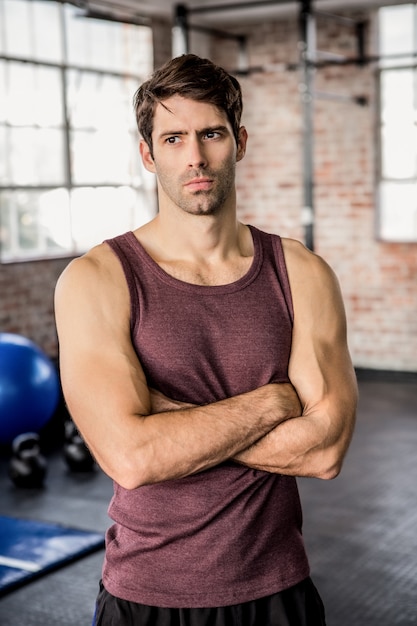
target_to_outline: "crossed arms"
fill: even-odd
[[[334,478],[339,472],[353,432],[357,398],[356,382],[347,346],[344,308],[337,280],[325,262],[295,241],[283,240],[295,312],[292,347],[289,369],[290,384],[270,384],[247,393],[204,406],[185,405],[164,397],[147,387],[145,376],[131,343],[129,320],[129,295],[121,267],[108,246],[99,246],[83,257],[72,262],[58,282],[55,302],[57,326],[60,345],[60,367],[63,390],[69,410],[87,444],[103,470],[118,483],[128,489],[185,476],[207,469],[229,459],[256,469],[291,475]]]

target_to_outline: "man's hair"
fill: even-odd
[[[150,79],[142,84],[134,95],[134,105],[138,130],[153,154],[152,136],[154,112],[157,104],[173,96],[177,95],[197,101],[209,103],[224,111],[231,125],[236,142],[238,143],[240,123],[242,112],[242,95],[239,82],[222,68],[210,61],[192,54],[185,54],[169,61],[154,72]]]

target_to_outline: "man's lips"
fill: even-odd
[[[186,183],[185,186],[188,190],[192,191],[209,190],[213,184],[213,180],[209,178],[194,178]]]

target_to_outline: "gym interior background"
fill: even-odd
[[[397,571],[408,570],[400,586],[411,591],[388,600],[382,585],[378,598],[386,600],[385,613],[376,611],[377,593],[367,577],[359,589],[360,569],[351,567],[349,583],[366,603],[343,602],[344,589],[327,591],[333,626],[415,626],[417,618],[415,595],[417,564],[411,548],[417,546],[415,487],[407,482],[415,468],[417,391],[417,6],[414,2],[350,0],[222,2],[208,0],[179,5],[171,1],[87,0],[66,3],[53,0],[0,0],[0,331],[29,337],[56,363],[59,354],[53,314],[53,295],[56,279],[71,259],[106,237],[137,226],[151,218],[156,206],[154,181],[140,167],[132,102],[135,87],[173,54],[188,51],[207,56],[237,75],[244,91],[244,122],[249,132],[248,153],[237,169],[239,218],[260,228],[304,241],[329,262],[339,277],[347,312],[350,349],[361,387],[361,411],[372,418],[359,424],[347,472],[332,486],[302,487],[310,525],[307,530],[315,566],[326,585],[327,569],[340,563],[331,548],[324,559],[322,549],[330,537],[337,543],[351,521],[362,518],[361,550],[371,543]],[[404,514],[411,527],[402,526],[401,560],[394,558],[394,543],[375,540],[381,526],[364,527],[376,490],[380,498],[374,512],[378,516]],[[91,487],[104,495],[98,517],[88,508],[90,481],[80,481],[68,494],[68,502],[83,502],[85,524],[90,528],[95,520],[104,527],[107,487]],[[5,508],[56,520],[61,515],[30,497],[25,503],[8,487]],[[5,624],[32,624],[29,613],[20,621],[6,620],[7,597],[0,609]],[[42,624],[82,624],[75,618],[45,618]],[[83,519],[60,500],[64,519]],[[61,488],[55,475],[49,489],[60,495]],[[372,570],[372,581],[384,570],[382,562]],[[393,490],[401,483],[401,493],[388,492],[388,472]],[[345,568],[352,545],[344,544]],[[23,616],[20,595],[15,602]],[[351,483],[362,488],[355,496]]]
[[[77,46],[67,37],[67,59],[59,48],[65,34],[45,37],[42,9],[56,29],[60,28],[59,2],[1,0],[2,26],[0,60],[3,102],[0,112],[0,130],[3,138],[0,177],[1,226],[0,327],[3,332],[18,332],[30,338],[54,358],[57,354],[52,297],[55,282],[76,245],[78,251],[104,239],[106,223],[112,232],[129,228],[129,210],[135,223],[147,220],[154,209],[153,182],[142,174],[137,158],[126,156],[134,144],[134,119],[127,120],[133,88],[155,67],[171,56],[175,7],[171,1],[168,14],[151,18],[140,7],[160,4],[120,0],[120,6],[131,6],[131,20],[148,24],[142,27],[130,25],[137,35],[119,35],[123,49],[118,56],[108,44],[119,23],[80,17],[85,11],[66,3],[66,17],[76,25]],[[314,203],[314,249],[331,264],[340,279],[347,310],[350,346],[356,367],[410,372],[417,370],[417,187],[415,66],[416,32],[400,33],[415,23],[415,5],[407,3],[380,15],[377,2],[323,2],[314,3],[350,20],[336,20],[322,14],[315,17],[317,68],[314,72],[314,93],[312,134]],[[215,30],[244,36],[247,74],[240,74],[245,100],[244,121],[250,136],[248,154],[238,168],[239,218],[276,233],[304,240],[305,204],[302,174],[306,140],[303,136],[302,69],[296,67],[300,61],[299,2],[262,3],[245,12],[240,4],[234,11],[190,12],[189,24],[209,24],[215,33],[189,28],[189,51],[206,55],[231,70],[239,68],[240,40],[221,36]],[[342,59],[359,58],[356,23],[365,23],[363,57],[387,55],[383,60],[343,63]],[[56,97],[61,109],[45,116],[45,101]],[[85,235],[94,216],[99,216],[100,229]],[[119,2],[96,2],[103,14]],[[122,63],[131,49],[132,55],[124,77]],[[79,97],[96,95],[90,108]],[[127,130],[133,135],[131,143],[120,140]],[[275,4],[270,17],[256,16]],[[45,146],[55,148],[48,156],[41,150]],[[92,166],[101,150],[101,166]],[[134,189],[134,210],[128,193]],[[51,203],[58,217],[50,218]],[[31,88],[38,98],[27,98]],[[48,42],[55,50],[44,52]],[[47,97],[39,93],[43,84]]]

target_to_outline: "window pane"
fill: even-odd
[[[410,4],[386,7],[381,8],[379,12],[380,52],[381,55],[400,55],[414,51],[414,6]],[[400,59],[382,59],[381,63],[385,66],[393,65],[397,65]],[[405,57],[400,60],[402,64],[413,63],[413,57]]]
[[[382,174],[383,178],[404,179],[412,178],[417,176],[417,128],[415,125],[401,124],[399,123],[395,125],[389,125],[382,128],[381,136],[382,150]]]
[[[1,60],[0,61],[0,91],[1,95],[0,100],[0,123],[5,123],[7,116],[7,103],[6,105],[8,95],[6,89],[6,62]]]
[[[398,69],[396,70],[386,70],[381,72],[381,118],[383,123],[396,124],[401,124],[405,122],[412,125],[416,119],[416,106],[414,94],[415,84],[416,79],[414,70],[410,69]]]
[[[120,68],[120,41],[121,33],[120,24],[116,23],[112,24],[82,17],[82,12],[75,7],[69,5],[65,7],[66,20],[67,38],[68,60],[69,64],[84,67],[89,67],[97,69],[104,69],[109,71]],[[111,52],[116,50],[116,58],[112,58]]]
[[[48,61],[62,61],[62,45],[60,25],[60,8],[59,3],[51,2],[45,2],[41,0],[1,0],[2,4],[4,24],[3,52],[8,55],[25,58]]]
[[[48,129],[18,128],[8,128],[6,132],[5,144],[7,152],[8,168],[2,184],[17,185],[62,185],[65,181],[64,156],[64,145],[62,132],[58,130]]]
[[[380,216],[379,233],[381,238],[390,241],[417,241],[417,182],[409,183],[382,182],[380,186]]]
[[[124,30],[124,49],[123,62],[125,71],[133,75],[138,75],[146,78],[152,72],[153,66],[153,57],[152,34],[151,28],[130,26]]]
[[[123,134],[110,130],[106,131],[75,131],[72,135],[71,146],[72,150],[73,180],[75,184],[91,184],[116,183],[129,184],[131,180],[131,170],[130,166],[131,150],[130,137],[128,133]]]
[[[66,253],[71,247],[68,193],[64,188],[44,191],[34,190],[24,190],[4,192],[0,192],[0,204],[2,208],[2,220],[0,233],[1,261],[7,261],[14,259],[30,258],[52,254],[57,255]]]
[[[73,190],[71,197],[72,215],[70,219],[68,191],[62,188],[48,190],[25,190],[0,192],[0,205],[2,209],[2,219],[0,231],[0,260],[5,262],[17,259],[33,258],[50,255],[59,256],[69,253],[82,252],[108,238],[131,229],[149,221],[153,214],[153,201],[142,191],[136,192],[127,186],[118,188],[83,188]]]
[[[386,178],[397,178],[402,179],[417,176],[417,109],[414,94],[416,76],[414,71],[410,69],[386,70],[381,73],[381,119],[382,123],[381,136],[382,158],[382,176]]]
[[[31,45],[31,39],[29,26],[31,22],[30,17],[30,4],[25,0],[3,0],[3,12],[5,40],[5,53],[11,56],[31,57],[33,53]]]
[[[136,191],[128,187],[101,188],[84,188],[74,189],[71,194],[71,208],[73,235],[76,251],[82,252],[100,243],[105,239],[135,228],[148,221],[152,216],[149,199],[143,191]]]
[[[35,59],[40,60],[60,63],[63,62],[63,47],[61,23],[61,7],[59,3],[41,1],[33,3],[33,25],[35,48]]]
[[[131,72],[136,75],[147,74],[152,70],[152,33],[150,27],[119,23],[87,18],[83,18],[79,9],[66,4],[65,10],[68,54],[68,61],[70,65],[104,70],[110,72]],[[145,54],[145,48],[149,48]],[[136,62],[140,59],[140,63]]]
[[[58,69],[33,65],[29,63],[8,62],[2,64],[3,68],[2,76],[6,96],[5,101],[5,120],[14,125],[62,126],[63,122],[63,106],[61,82],[61,77]]]
[[[46,235],[46,239],[49,251],[54,250],[60,253],[64,253],[72,250],[71,223],[69,209],[69,194],[67,189],[59,188],[48,191],[41,192],[39,203],[39,220],[41,228]]]
[[[133,94],[137,86],[134,81],[116,77],[72,70],[68,74],[68,93],[71,128],[71,158],[74,184],[134,184],[138,186],[137,180],[141,167],[138,156],[137,133],[132,105]]]
[[[0,54],[5,54],[6,52],[5,48],[6,44],[5,39],[5,30],[4,28],[0,28]],[[4,5],[4,0],[0,0],[0,24],[5,24]]]
[[[9,129],[0,125],[0,185],[10,184],[11,179],[9,158],[10,154]],[[1,204],[0,206],[0,210],[2,210]],[[0,218],[1,220],[1,213]]]
[[[133,96],[137,86],[135,81],[125,78],[74,70],[70,70],[67,74],[67,86],[70,122],[73,128],[100,128],[117,127],[122,132],[135,127],[135,121],[132,104]]]

